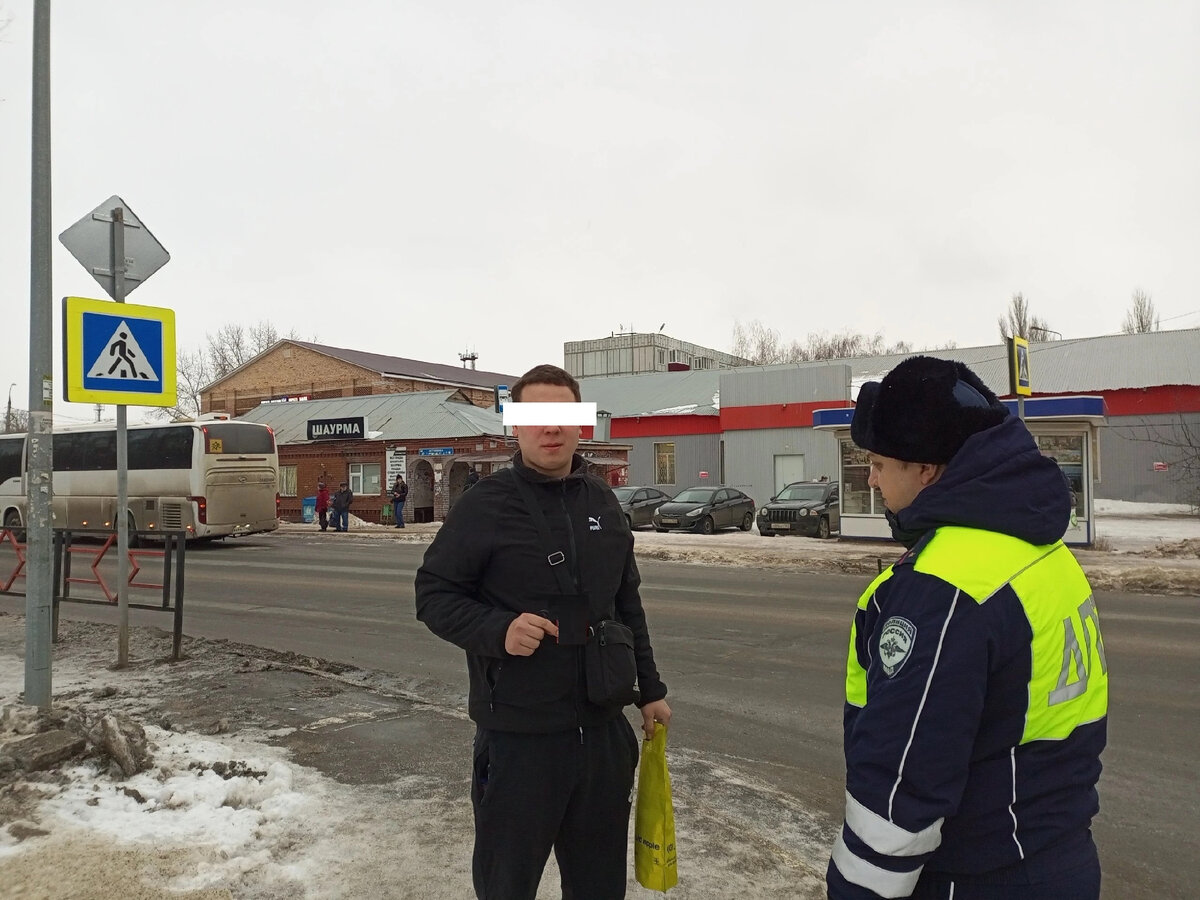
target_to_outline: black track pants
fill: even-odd
[[[623,714],[605,725],[548,734],[525,734],[477,729],[474,745],[472,796],[476,828],[473,867],[474,887],[479,900],[533,900],[552,847],[561,872],[563,900],[613,900],[625,897],[631,792],[639,751],[638,740]]]

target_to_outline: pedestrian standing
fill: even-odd
[[[393,505],[395,524],[395,528],[404,528],[403,510],[408,494],[409,488],[402,475],[398,474],[392,488],[391,495]]]
[[[330,492],[324,482],[318,482],[318,488],[316,498],[316,511],[318,518],[320,529],[323,532],[327,530],[330,507]]]
[[[1099,808],[1097,786],[1106,739],[1108,672],[1097,608],[1087,578],[1062,540],[1070,515],[1069,489],[1055,462],[1043,456],[1022,420],[1010,414],[976,375],[962,363],[920,356],[905,360],[882,379],[860,387],[850,437],[869,456],[869,485],[880,490],[894,537],[909,549],[861,595],[851,632],[844,721],[846,815],[827,872],[828,895],[835,900],[914,897],[965,900],[1094,900],[1100,896],[1100,867],[1090,825]]]
[[[335,531],[342,532],[348,532],[349,512],[354,496],[346,481],[341,481],[338,490],[332,497],[332,505]]]
[[[563,896],[579,900],[610,900],[625,897],[631,791],[640,747],[619,700],[599,702],[594,698],[599,680],[588,681],[585,662],[600,642],[593,635],[605,620],[617,620],[630,630],[629,680],[640,688],[641,725],[648,737],[671,717],[665,687],[657,671],[640,594],[631,532],[614,495],[577,454],[580,426],[524,425],[513,428],[519,446],[511,467],[494,473],[461,496],[426,552],[415,582],[417,616],[437,635],[466,650],[470,685],[467,711],[476,724],[471,793],[475,822],[473,877],[477,897],[492,900],[534,900],[551,849],[558,861]],[[561,368],[544,364],[525,374],[511,389],[512,401],[526,404],[579,402],[579,383]]]

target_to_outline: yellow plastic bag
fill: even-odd
[[[643,740],[640,760],[635,822],[635,871],[637,880],[643,887],[664,892],[676,885],[678,880],[674,817],[669,776],[665,753],[668,728],[661,723],[655,723],[654,737],[650,740]]]

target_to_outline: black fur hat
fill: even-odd
[[[914,356],[899,364],[879,382],[867,382],[860,389],[851,425],[851,438],[859,448],[904,461],[926,463],[948,463],[971,435],[1001,423],[1010,413],[973,372],[962,363],[925,356]]]

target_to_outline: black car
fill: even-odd
[[[737,489],[720,486],[714,487],[699,486],[686,489],[654,511],[652,522],[657,532],[681,530],[710,534],[719,529],[733,527],[748,531],[753,527],[755,505],[754,500]]]
[[[760,533],[765,536],[773,536],[779,534],[794,534],[827,538],[833,533],[840,533],[840,509],[838,484],[828,481],[806,481],[789,484],[759,510],[757,522]]]
[[[671,499],[667,494],[653,487],[628,486],[612,488],[632,529],[652,524],[652,516],[655,510]]]

